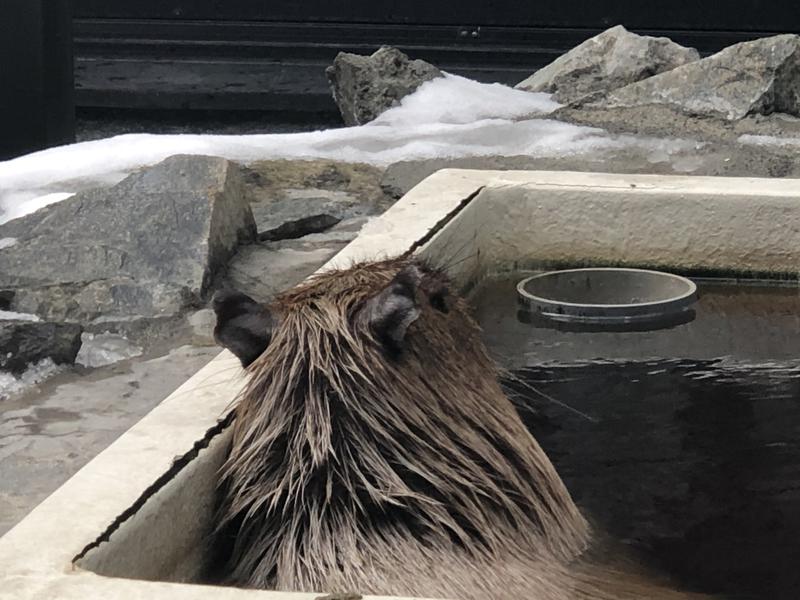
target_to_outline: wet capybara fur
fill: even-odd
[[[215,299],[217,340],[236,354],[247,369],[248,382],[236,406],[231,449],[220,476],[220,531],[233,531],[225,578],[233,585],[291,591],[335,592],[463,599],[616,600],[685,598],[689,596],[592,560],[593,534],[546,455],[524,425],[498,382],[498,375],[463,300],[453,294],[443,273],[414,258],[400,258],[320,274],[279,297],[267,308],[236,292],[220,293]]]

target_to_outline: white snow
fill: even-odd
[[[46,379],[61,370],[49,357],[37,363],[29,365],[27,369],[22,374],[17,377],[10,373],[0,371],[0,400],[6,399],[13,395],[18,394],[30,388]]]
[[[10,247],[16,245],[17,241],[17,239],[15,238],[7,237],[5,238],[0,238],[0,249],[2,249]]]
[[[0,224],[36,211],[49,205],[63,200],[74,195],[72,192],[55,192],[42,195],[36,191],[30,192],[20,191],[4,194],[0,185],[0,210],[2,210],[2,214],[0,214]]]
[[[738,139],[739,143],[752,145],[767,146],[772,145],[782,147],[793,147],[800,146],[800,138],[794,137],[782,137],[763,135],[743,134]]]
[[[448,74],[445,78],[432,80],[420,86],[416,92],[402,99],[400,106],[386,111],[373,121],[370,126],[387,125],[397,127],[413,126],[427,124],[467,124],[486,119],[516,119],[528,116],[549,114],[561,106],[550,98],[549,94],[523,92],[498,83],[486,84]]]
[[[19,320],[24,321],[39,322],[40,318],[34,314],[13,312],[13,311],[0,310],[0,321],[9,320]]]
[[[78,364],[87,367],[94,368],[113,364],[120,361],[142,355],[142,348],[135,345],[121,335],[106,332],[101,334],[83,333],[81,338],[82,344],[75,361]]]
[[[293,134],[217,135],[167,135],[131,134],[54,148],[0,163],[0,223],[27,214],[49,203],[68,197],[68,193],[99,185],[111,185],[142,166],[152,165],[174,154],[199,154],[220,156],[245,163],[257,160],[282,158],[297,159],[325,158],[351,162],[363,162],[381,166],[404,160],[498,155],[513,156],[553,157],[635,146],[671,153],[694,146],[694,142],[610,135],[600,129],[578,126],[541,118],[559,106],[548,95],[525,92],[497,84],[483,84],[452,75],[426,82],[413,94],[372,122],[363,126]]]

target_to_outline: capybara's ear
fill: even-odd
[[[220,290],[214,296],[212,302],[213,309],[216,314],[217,321],[214,331],[214,337],[218,344],[226,348],[238,357],[245,368],[262,354],[269,344],[272,333],[273,322],[269,310],[248,296],[237,291],[231,290]]]
[[[392,352],[400,352],[409,326],[419,317],[420,312],[416,298],[416,291],[420,283],[421,273],[415,265],[409,265],[401,270],[393,279],[385,289],[375,296],[368,300],[364,309],[364,314],[375,336]]]

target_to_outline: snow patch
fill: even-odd
[[[0,310],[0,321],[12,320],[13,321],[25,321],[38,322],[42,320],[38,316],[34,314],[13,312],[13,311]]]
[[[398,161],[499,155],[506,156],[558,157],[633,146],[673,153],[693,146],[693,142],[631,136],[612,136],[603,130],[539,118],[558,107],[546,94],[529,93],[498,84],[482,84],[452,74],[425,83],[413,94],[372,122],[362,126],[291,134],[221,135],[168,135],[130,134],[49,149],[0,163],[0,223],[29,213],[49,203],[68,197],[69,192],[41,194],[58,190],[80,191],[91,187],[116,183],[127,174],[176,154],[213,155],[245,163],[270,159],[329,159],[385,166]]]
[[[55,364],[49,357],[34,364],[29,365],[27,369],[19,376],[15,376],[10,373],[0,371],[0,399],[7,399],[13,395],[19,394],[40,383],[51,376],[63,369]]]
[[[550,94],[525,92],[498,83],[486,84],[449,74],[444,77],[429,81],[420,86],[414,93],[403,98],[398,106],[383,113],[368,125],[373,126],[389,125],[395,127],[404,127],[438,123],[447,124],[467,124],[486,119],[513,119],[548,114],[562,106],[553,100]]]
[[[2,249],[10,247],[16,245],[18,239],[14,238],[7,237],[5,238],[0,238],[0,249]]]
[[[75,361],[76,363],[85,367],[94,368],[113,364],[120,361],[139,356],[143,353],[142,348],[133,344],[123,336],[107,332],[100,334],[83,333],[81,337],[82,344]]]
[[[2,210],[2,214],[0,214],[0,224],[27,215],[47,206],[68,198],[75,194],[71,192],[54,192],[41,195],[38,191],[28,192],[25,191],[7,194],[2,194],[2,187],[0,187],[0,210]]]
[[[738,138],[738,142],[744,144],[763,146],[796,147],[800,145],[800,138],[794,137],[783,137],[763,135],[744,134]]]

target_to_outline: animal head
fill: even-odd
[[[323,273],[278,297],[268,308],[242,295],[230,292],[216,297],[217,339],[239,357],[249,377],[237,406],[231,451],[220,477],[226,490],[224,520],[244,516],[235,552],[238,572],[253,583],[282,565],[279,550],[309,545],[311,540],[343,540],[336,532],[347,523],[359,530],[391,528],[405,539],[424,539],[486,548],[501,547],[509,530],[537,551],[571,558],[584,546],[586,526],[543,452],[524,427],[497,380],[497,375],[464,300],[453,294],[444,273],[414,258],[399,258]],[[276,535],[287,543],[266,552]],[[335,556],[340,550],[315,554]],[[317,565],[320,573],[333,567]]]
[[[434,344],[433,336],[454,328],[477,333],[477,329],[469,318],[461,301],[450,293],[448,280],[443,274],[420,261],[396,259],[376,263],[357,265],[350,269],[323,274],[279,297],[273,305],[266,306],[239,292],[228,290],[217,293],[212,302],[218,320],[214,333],[217,342],[235,354],[244,367],[249,367],[267,350],[273,340],[281,339],[285,335],[293,336],[310,327],[317,327],[320,335],[330,334],[350,343],[349,349],[360,354],[392,361],[400,360],[412,344],[419,351]],[[346,346],[338,345],[334,350],[344,351]],[[457,352],[459,348],[451,348],[450,353]]]

